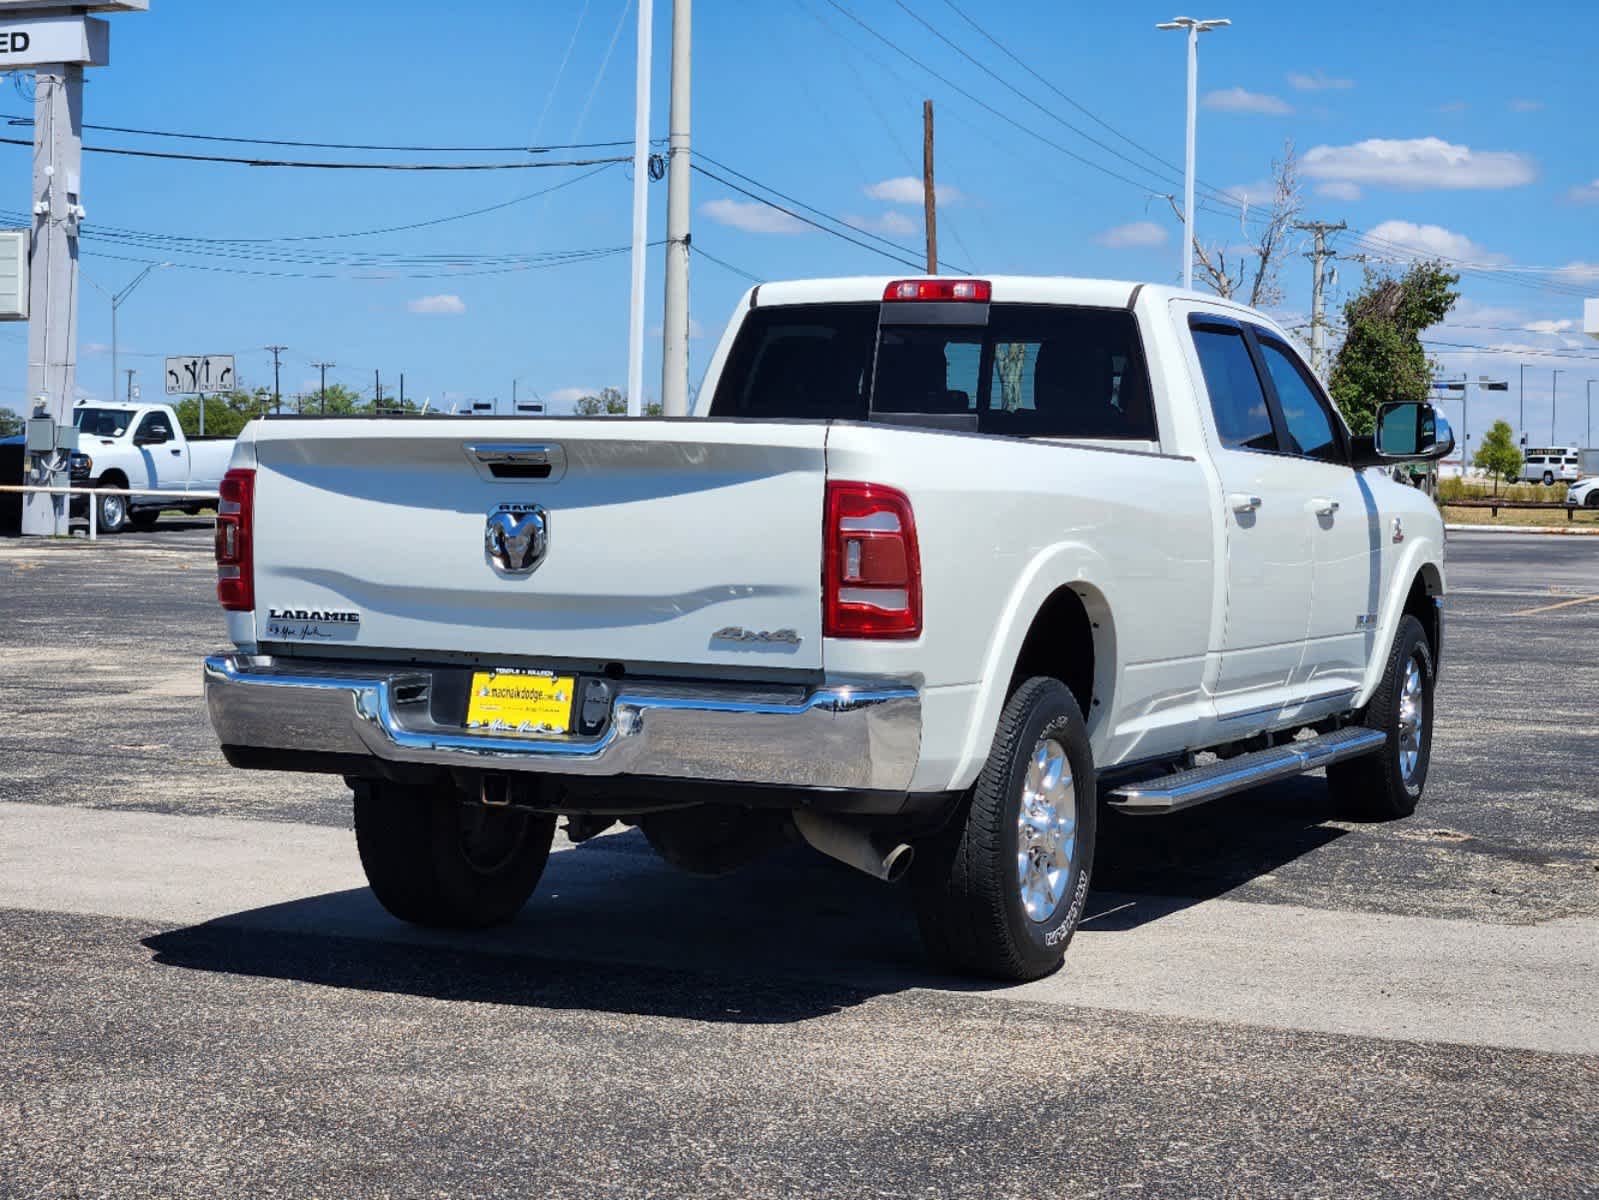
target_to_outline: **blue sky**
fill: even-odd
[[[1153,25],[1176,14],[1170,5],[955,0],[924,0],[700,0],[696,7],[695,147],[721,164],[915,251],[920,209],[900,180],[920,172],[920,101],[937,103],[944,260],[980,272],[1068,274],[1173,281],[1180,237],[1163,193],[1179,190],[1182,148],[1183,44]],[[379,367],[387,387],[441,403],[509,397],[513,382],[554,402],[625,379],[627,260],[625,254],[534,270],[534,254],[625,247],[629,234],[630,168],[616,164],[575,182],[582,169],[422,174],[281,170],[90,155],[85,168],[85,273],[108,290],[122,286],[149,261],[170,260],[122,310],[123,361],[153,393],[164,353],[235,352],[247,382],[271,383],[270,342],[284,343],[284,391],[311,388],[313,359],[339,362],[329,378],[367,389]],[[1599,59],[1599,28],[1582,4],[1534,0],[1511,9],[1468,0],[1449,6],[1354,2],[1318,23],[1300,6],[1239,1],[1195,12],[1236,22],[1201,42],[1200,179],[1231,195],[1258,193],[1287,138],[1301,157],[1307,217],[1351,223],[1340,250],[1394,259],[1419,249],[1470,263],[1461,310],[1434,337],[1445,370],[1511,378],[1511,393],[1472,404],[1472,428],[1516,411],[1523,362],[1531,440],[1548,436],[1553,368],[1559,368],[1556,441],[1586,441],[1585,381],[1599,377],[1599,343],[1580,336],[1582,294],[1599,295],[1599,169],[1591,65]],[[89,123],[239,136],[366,143],[522,145],[626,139],[632,134],[634,26],[624,0],[478,0],[470,5],[152,0],[150,13],[113,18],[113,65],[91,73],[85,112]],[[759,278],[898,271],[894,262],[794,222],[701,175],[694,177],[694,237],[698,247]],[[693,261],[694,379],[747,280],[701,256]],[[80,390],[101,397],[110,387],[108,304],[88,285],[82,290]],[[20,406],[26,373],[21,326],[0,331],[1,403]],[[267,150],[90,131],[89,144],[259,155]],[[355,238],[323,236],[426,221],[509,202],[560,182],[561,191],[422,230]],[[657,0],[656,133],[665,131],[670,2]],[[1298,323],[1308,309],[1309,263],[1294,254],[1283,275],[1285,318]],[[1236,204],[1200,212],[1204,240],[1230,246],[1242,237]],[[28,151],[0,146],[11,184],[10,212],[27,207]],[[285,156],[417,161],[450,156],[281,150]],[[661,251],[650,253],[650,327],[659,330]],[[664,234],[665,184],[651,187],[651,236]],[[7,86],[0,115],[28,115],[26,99]],[[225,239],[302,239],[221,246],[149,236]],[[1358,284],[1362,265],[1342,263],[1342,287]],[[658,391],[658,357],[651,348],[646,391]],[[472,161],[525,161],[502,151]]]

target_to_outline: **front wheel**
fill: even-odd
[[[129,512],[129,520],[132,526],[141,531],[150,531],[156,527],[161,511],[157,509],[142,509]]]
[[[1599,488],[1594,488],[1587,496],[1584,503],[1585,507],[1593,509],[1599,509]]]
[[[98,515],[98,531],[110,534],[123,532],[129,527],[131,520],[127,497],[122,495],[102,495],[94,498],[99,507]]]
[[[1386,744],[1374,754],[1329,767],[1327,775],[1334,802],[1341,811],[1357,819],[1386,820],[1408,816],[1415,811],[1425,785],[1430,762],[1434,707],[1435,661],[1422,624],[1412,614],[1402,616],[1381,683],[1366,710],[1364,724],[1389,735]]]
[[[920,845],[911,873],[918,921],[930,956],[945,968],[1010,981],[1037,979],[1057,969],[1080,919],[1088,893],[1095,838],[1097,796],[1093,762],[1083,718],[1071,692],[1057,679],[1036,676],[1019,686],[1003,709],[991,751],[980,777],[947,830]]]
[[[1542,480],[1545,486],[1552,486],[1555,482],[1555,478],[1552,472],[1547,471],[1542,475]]]
[[[533,892],[546,865],[555,830],[556,817],[509,807],[491,807],[471,800],[451,786],[421,786],[358,780],[354,785],[354,821],[359,856],[374,894],[386,910],[403,921],[430,927],[479,928],[512,921]]]

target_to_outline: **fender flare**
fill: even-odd
[[[1423,576],[1430,595],[1444,595],[1445,585],[1441,545],[1429,537],[1415,537],[1408,543],[1391,576],[1387,595],[1383,599],[1377,634],[1355,705],[1357,709],[1365,706],[1379,685],[1397,634],[1397,627],[1412,586],[1418,576]]]
[[[950,786],[957,791],[971,785],[986,760],[1002,708],[1008,696],[1011,675],[1034,620],[1048,599],[1063,588],[1071,588],[1082,599],[1092,625],[1095,646],[1094,697],[1108,702],[1092,706],[1083,715],[1092,737],[1098,727],[1097,714],[1108,714],[1120,671],[1115,627],[1111,617],[1115,588],[1113,568],[1097,550],[1076,542],[1050,545],[1034,556],[1008,596],[985,654],[978,690],[966,736]]]

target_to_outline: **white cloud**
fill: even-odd
[[[1363,193],[1357,184],[1347,181],[1329,181],[1318,185],[1315,189],[1316,194],[1326,198],[1351,202],[1360,200]]]
[[[1168,239],[1168,232],[1164,226],[1150,221],[1140,221],[1114,227],[1098,234],[1094,240],[1101,245],[1112,248],[1145,248],[1163,245]]]
[[[716,222],[745,232],[761,234],[793,235],[807,232],[809,227],[798,219],[765,204],[752,201],[740,201],[723,198],[706,202],[701,208],[701,213]]]
[[[1311,73],[1290,73],[1287,79],[1296,90],[1307,91],[1336,90],[1350,90],[1356,85],[1352,79],[1328,77],[1319,69]]]
[[[454,294],[439,294],[420,297],[409,302],[408,308],[411,313],[433,315],[458,315],[467,312],[467,306],[459,296]]]
[[[564,406],[569,408],[579,399],[588,395],[597,395],[601,389],[597,387],[568,387],[555,390],[545,394],[547,401],[552,405]]]
[[[1582,261],[1574,261],[1559,270],[1557,274],[1569,280],[1582,283],[1594,282],[1599,281],[1599,263],[1590,263]]]
[[[1503,189],[1530,183],[1536,176],[1535,164],[1527,155],[1501,151],[1478,151],[1434,137],[1412,139],[1372,139],[1346,146],[1318,145],[1305,154],[1300,165],[1308,178],[1411,190],[1444,189]]]
[[[1456,114],[1464,112],[1468,110],[1469,106],[1465,101],[1454,101],[1439,105],[1434,107],[1433,111],[1438,113],[1449,114]]]
[[[1433,224],[1418,224],[1401,220],[1390,220],[1381,223],[1369,231],[1367,237],[1381,244],[1390,244],[1417,258],[1439,258],[1481,265],[1507,262],[1505,255],[1490,253],[1466,236]],[[1380,245],[1380,252],[1387,252],[1387,245]]]
[[[864,189],[865,195],[872,199],[888,203],[922,206],[924,202],[924,189],[922,180],[909,176],[902,176],[867,185]],[[958,188],[944,184],[935,184],[935,195],[939,204],[958,204],[966,198]]]
[[[1213,91],[1205,95],[1203,103],[1206,108],[1226,112],[1268,115],[1286,115],[1293,112],[1292,107],[1279,97],[1268,94],[1251,92],[1241,87],[1236,86],[1228,89]]]
[[[109,343],[90,342],[84,345],[81,349],[80,354],[87,356],[96,356],[109,355],[111,351],[111,347]]]
[[[848,215],[843,218],[845,224],[862,231],[891,236],[909,236],[921,232],[922,226],[905,215],[895,211],[888,211],[876,217],[868,217],[856,215]]]
[[[1529,332],[1544,334],[1559,334],[1569,332],[1578,328],[1578,322],[1572,319],[1560,319],[1558,320],[1538,320],[1527,323],[1523,328]]]
[[[1509,104],[1509,111],[1516,113],[1529,113],[1541,110],[1544,106],[1543,102],[1525,98],[1515,98]]]
[[[1570,189],[1567,194],[1567,198],[1575,203],[1590,204],[1599,203],[1599,177],[1589,183],[1577,186]]]

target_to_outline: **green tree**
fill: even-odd
[[[23,418],[12,410],[0,407],[0,438],[17,436],[23,432]]]
[[[602,389],[598,395],[586,395],[578,399],[574,405],[574,412],[580,416],[624,415],[628,412],[626,396],[616,388],[607,387]]]
[[[205,436],[210,437],[236,437],[254,414],[240,410],[232,405],[221,395],[205,396]],[[174,407],[181,427],[187,436],[194,437],[199,435],[200,399],[193,396],[179,401]]]
[[[1401,277],[1368,270],[1363,288],[1343,306],[1347,333],[1330,375],[1329,390],[1354,433],[1371,434],[1377,407],[1386,402],[1422,402],[1428,398],[1434,368],[1420,342],[1420,334],[1445,318],[1460,296],[1455,287],[1460,278],[1436,262],[1414,263]]]
[[[334,383],[327,386],[324,405],[324,398],[320,391],[312,392],[298,398],[296,408],[298,412],[312,414],[325,412],[329,415],[350,415],[366,410],[369,405],[359,393],[341,384]]]
[[[1513,430],[1506,420],[1495,421],[1473,454],[1473,463],[1477,468],[1490,474],[1494,481],[1494,493],[1498,494],[1500,478],[1518,478],[1523,462],[1522,452],[1515,443]]]

